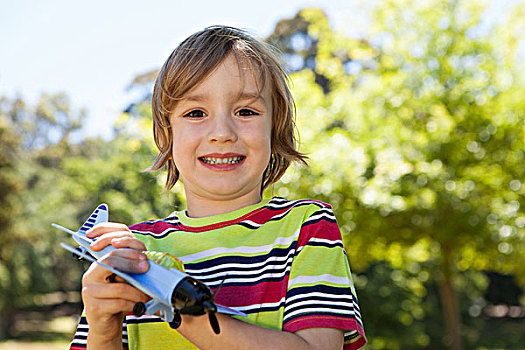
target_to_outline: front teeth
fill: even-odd
[[[221,158],[208,158],[202,157],[201,160],[206,163],[209,164],[231,164],[238,163],[245,157],[241,157]]]

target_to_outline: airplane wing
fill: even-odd
[[[225,314],[240,316],[247,317],[248,315],[241,311],[219,304],[216,303],[218,313],[219,312]]]

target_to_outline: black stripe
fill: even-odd
[[[277,311],[281,308],[284,307],[284,302],[282,302],[277,305],[273,306],[257,307],[252,308],[254,309],[243,309],[243,313],[244,312],[247,314],[257,313],[266,312],[273,312]]]
[[[236,224],[237,225],[242,226],[248,229],[255,230],[255,229],[259,229],[262,225],[257,224],[257,226],[251,224],[245,221],[243,221]],[[265,224],[264,222],[263,226]]]
[[[340,314],[333,312],[318,312],[312,311],[314,312],[310,312],[300,313],[290,318],[283,317],[283,325],[284,325],[298,318],[304,317],[307,316],[330,316],[335,317],[346,318],[349,320],[353,320],[355,319],[362,327],[362,325],[359,319],[347,314]]]
[[[291,266],[292,262],[293,256],[290,256],[288,260],[281,262],[283,263],[276,264],[273,262],[266,264],[260,268],[258,268],[255,272],[253,268],[244,267],[234,268],[231,267],[219,268],[211,272],[202,272],[202,273],[190,270],[186,267],[186,272],[193,277],[199,279],[204,282],[208,280],[216,280],[214,279],[222,280],[223,277],[217,278],[210,277],[206,278],[211,274],[215,275],[215,274],[227,276],[227,279],[234,278],[255,278],[262,275],[269,273],[281,273],[285,271],[287,267]],[[239,272],[253,272],[250,274],[243,274]]]
[[[151,323],[158,323],[165,322],[163,319],[159,318],[138,318],[136,319],[126,319],[127,324],[132,324]]]
[[[328,248],[332,248],[339,247],[344,249],[344,247],[341,241],[329,242],[322,242],[314,241],[310,241],[304,246],[320,246]]]
[[[345,343],[349,341],[359,337],[360,335],[358,331],[356,330],[350,330],[349,332],[345,332],[344,339]]]
[[[314,285],[316,286],[294,287],[290,288],[287,293],[287,298],[293,297],[293,296],[305,294],[314,292],[318,292],[326,294],[337,295],[352,295],[350,287],[337,287],[322,285]]]
[[[230,274],[207,280],[199,279],[211,288],[216,288],[224,279],[223,287],[230,286],[246,286],[244,287],[254,286],[265,283],[272,282],[282,282],[288,275],[289,277],[289,272],[285,272],[280,276],[272,277],[268,277],[257,279],[257,276],[251,277],[253,276],[233,276]],[[231,280],[234,278],[253,279],[253,281],[248,281],[238,282]],[[224,281],[225,276],[226,278]]]
[[[207,269],[211,267],[219,266],[225,264],[248,264],[261,263],[267,261],[271,258],[274,259],[280,257],[284,257],[288,256],[291,250],[295,250],[298,243],[294,240],[288,247],[284,248],[274,248],[267,253],[263,255],[249,256],[240,256],[236,255],[232,256],[220,256],[216,258],[200,262],[194,263],[185,263],[185,269],[190,270],[195,270],[198,275],[198,270],[202,270]],[[245,269],[248,270],[253,270],[253,266]]]
[[[73,346],[81,348],[87,348],[87,345],[85,344],[77,343],[73,341],[72,342],[70,346],[73,347]]]
[[[337,223],[336,219],[335,218],[331,218],[324,215],[323,215],[318,218],[313,220],[311,220],[309,219],[304,222],[301,227],[303,228],[313,224],[316,224],[322,221],[326,221],[332,223]]]
[[[160,239],[165,237],[172,233],[176,232],[180,232],[181,230],[177,228],[170,228],[164,231],[164,233],[160,234],[159,234],[146,231],[139,231],[134,229],[130,229],[132,233],[141,235],[146,236],[151,236],[156,239]]]
[[[314,205],[320,208],[326,208],[326,206],[323,206],[321,203],[308,200],[289,201],[281,197],[275,197],[264,207],[267,209],[273,211],[278,211],[295,207]],[[277,201],[281,198],[282,202]],[[285,205],[281,205],[285,203],[288,203]],[[273,204],[276,207],[272,207]]]
[[[314,302],[315,301],[340,302],[354,304],[355,300],[352,295],[340,295],[334,298],[335,297],[322,296],[304,295],[304,297],[297,297],[293,300],[291,301],[287,301],[287,305],[292,305],[296,303],[306,301],[311,301],[313,304]]]
[[[345,302],[346,305],[330,304],[332,305],[320,304],[315,304],[316,299],[311,299],[312,303],[307,305],[289,306],[294,304],[294,303],[287,305],[284,312],[284,318],[288,318],[286,316],[298,310],[305,309],[328,308],[333,309],[335,314],[338,310],[355,313],[355,309],[352,302]],[[309,311],[309,313],[317,313],[314,311]]]

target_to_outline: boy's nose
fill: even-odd
[[[208,138],[210,142],[233,142],[237,141],[237,135],[236,130],[235,123],[232,116],[227,113],[221,113],[214,116],[212,120],[209,133]]]

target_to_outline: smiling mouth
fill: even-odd
[[[236,157],[217,158],[215,157],[199,157],[200,160],[207,164],[212,164],[210,165],[219,164],[236,164],[241,162],[244,160],[245,156],[238,156]]]

